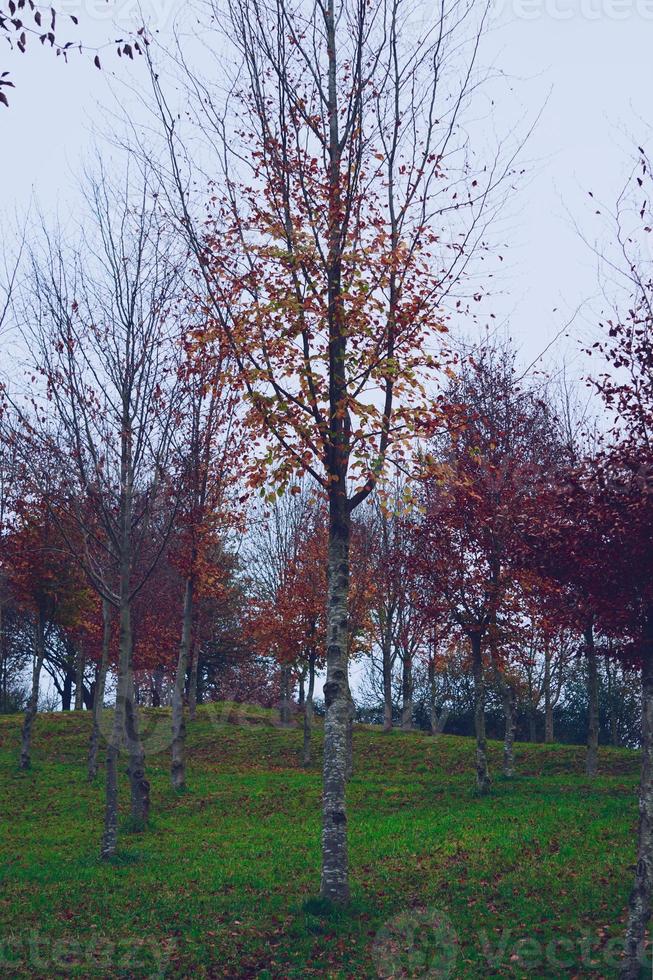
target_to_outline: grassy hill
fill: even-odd
[[[614,977],[635,852],[637,754],[608,748],[601,751],[601,777],[592,783],[583,776],[584,749],[570,746],[517,745],[518,779],[508,782],[499,777],[500,745],[492,745],[491,758],[495,773],[493,796],[479,800],[472,792],[474,743],[466,738],[396,733],[388,737],[369,727],[355,732],[356,772],[348,789],[353,901],[346,913],[325,907],[315,898],[319,883],[320,782],[319,730],[315,766],[307,772],[299,766],[300,730],[279,730],[269,712],[219,705],[202,707],[189,730],[189,792],[179,796],[169,787],[167,746],[169,718],[165,710],[143,712],[153,810],[152,828],[145,834],[122,833],[120,857],[109,867],[97,859],[102,820],[103,776],[90,788],[85,781],[85,754],[90,720],[86,714],[39,715],[36,725],[32,771],[20,774],[16,765],[20,717],[0,717],[0,975],[17,976],[339,978],[412,977]],[[125,779],[121,800],[129,800]]]

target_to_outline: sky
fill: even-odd
[[[499,232],[506,260],[490,307],[507,328],[529,364],[563,330],[563,335],[551,353],[558,359],[578,360],[576,336],[590,334],[596,321],[597,261],[577,229],[592,241],[606,234],[606,226],[595,218],[596,201],[614,202],[630,170],[636,145],[650,142],[653,111],[648,108],[653,79],[650,45],[653,34],[653,0],[497,0],[480,59],[505,75],[498,100],[485,124],[499,134],[524,133],[538,120],[520,155],[524,172],[516,191],[511,191]],[[58,9],[79,18],[80,28],[69,26],[67,37],[83,37],[88,46],[100,46],[101,72],[92,65],[93,54],[71,54],[68,63],[33,44],[25,56],[4,51],[1,67],[10,69],[17,87],[8,110],[0,106],[0,211],[7,240],[13,226],[31,207],[73,215],[81,208],[77,180],[84,161],[89,159],[107,121],[111,127],[116,95],[122,109],[138,111],[137,98],[123,81],[145,86],[144,66],[118,58],[108,42],[138,23],[138,4],[131,0],[63,0]],[[165,41],[183,5],[179,0],[143,0],[141,8]],[[565,339],[563,327],[573,317],[573,339]],[[60,18],[60,37],[68,25]]]

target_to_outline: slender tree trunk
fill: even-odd
[[[402,660],[402,710],[401,727],[402,731],[411,731],[413,726],[413,684],[412,655],[410,651],[405,650]]]
[[[31,767],[31,743],[33,727],[37,711],[41,672],[45,655],[45,613],[42,606],[39,610],[34,632],[35,650],[33,665],[31,691],[24,717],[22,732],[20,763],[20,768],[25,771]]]
[[[119,643],[119,656],[115,706],[112,729],[107,745],[105,810],[104,829],[101,845],[101,858],[106,861],[116,854],[118,840],[118,767],[120,751],[125,740],[126,728],[126,705],[129,695],[128,675],[130,667],[131,629],[130,609],[128,599],[128,576],[121,574],[120,636]]]
[[[430,655],[428,663],[429,702],[430,735],[435,736],[438,731],[438,724],[436,698],[436,681],[435,658]]]
[[[531,698],[529,705],[529,738],[530,742],[535,743],[537,742],[537,714],[535,704]]]
[[[88,780],[93,781],[97,775],[98,767],[98,753],[100,734],[100,719],[103,708],[110,648],[111,630],[111,608],[108,600],[102,599],[103,635],[101,659],[98,671],[93,703],[93,715],[92,730],[89,743],[88,764]]]
[[[638,858],[635,880],[629,903],[629,914],[626,936],[625,955],[619,980],[635,980],[644,975],[644,946],[647,925],[651,915],[651,899],[653,887],[653,660],[652,623],[648,624],[649,637],[642,672],[642,762],[639,804]]]
[[[118,840],[118,764],[121,745],[125,740],[129,759],[129,772],[131,796],[131,815],[136,827],[146,824],[149,812],[149,784],[145,778],[144,765],[144,750],[139,736],[133,677],[133,646],[131,616],[131,489],[128,478],[123,473],[123,499],[121,503],[122,536],[120,562],[120,632],[118,677],[113,727],[107,750],[106,779],[105,824],[101,848],[101,857],[106,860],[115,854]],[[127,466],[123,458],[123,467]]]
[[[349,899],[346,801],[348,730],[351,714],[348,674],[348,609],[350,521],[345,492],[331,496],[328,567],[327,649],[327,675],[324,691],[325,706],[324,739],[322,859],[321,893],[323,897],[337,903],[346,903]]]
[[[107,746],[104,830],[102,839],[100,855],[103,860],[108,860],[116,854],[118,839],[118,764],[121,745],[124,737],[125,697],[125,674],[122,658],[119,664],[113,725]],[[122,631],[122,615],[121,617],[121,633]]]
[[[487,757],[487,746],[485,716],[485,696],[486,692],[484,672],[482,657],[481,635],[475,632],[471,637],[475,702],[476,765],[476,785],[478,793],[482,795],[489,794],[491,787]]]
[[[301,710],[304,707],[306,698],[306,669],[304,668],[298,677],[298,705]]]
[[[188,708],[189,720],[194,721],[196,718],[196,711],[198,699],[198,673],[199,651],[196,646],[192,646],[190,651],[191,665],[189,674],[188,697]]]
[[[83,692],[85,665],[85,657],[82,643],[80,643],[77,655],[77,665],[75,685],[75,700],[74,711],[82,711],[84,706],[83,696]]]
[[[592,625],[590,623],[585,632],[587,667],[588,722],[588,732],[586,766],[586,774],[590,777],[596,777],[598,770],[599,718],[599,704],[598,665]]]
[[[516,728],[514,714],[514,693],[510,684],[507,680],[501,679],[501,689],[505,723],[504,745],[503,756],[503,774],[508,778],[514,777],[515,773],[514,750],[515,728]]]
[[[70,671],[66,671],[64,676],[63,685],[61,690],[62,712],[68,712],[71,710],[72,702],[73,676]]]
[[[548,642],[545,648],[544,675],[545,722],[545,733],[544,740],[546,744],[553,744],[554,738],[553,703],[551,685],[552,684],[551,669],[551,652]]]
[[[194,589],[192,577],[190,575],[186,581],[183,606],[182,631],[176,674],[172,697],[172,744],[171,777],[173,788],[180,790],[185,789],[185,747],[186,727],[184,711],[184,689],[188,665],[188,661],[191,645],[193,610],[193,599]]]
[[[280,692],[279,719],[282,726],[287,727],[291,724],[292,719],[290,690],[291,680],[291,666],[287,664],[282,664],[280,671]]]
[[[450,709],[445,704],[439,717],[437,711],[436,663],[434,657],[430,657],[428,665],[429,697],[430,702],[429,713],[430,728],[429,735],[434,736],[440,734],[444,729],[450,713]]]
[[[613,747],[618,747],[619,743],[618,730],[617,698],[616,683],[616,668],[612,660],[608,659],[606,663],[606,671],[608,690],[609,718],[610,732],[610,742]],[[610,643],[610,652],[612,652],[612,647]]]
[[[388,635],[383,637],[383,644],[382,655],[384,710],[384,714],[383,729],[384,733],[390,733],[393,728],[393,710],[392,687],[392,642],[388,630]]]
[[[153,673],[151,690],[152,694],[152,707],[157,708],[162,707],[163,695],[164,668],[160,665],[155,668]]]
[[[150,796],[150,786],[145,774],[145,751],[140,737],[139,726],[138,709],[134,692],[133,674],[130,660],[130,667],[128,675],[127,697],[125,703],[125,728],[129,757],[129,771],[131,798],[131,815],[135,828],[142,828],[147,822],[149,816]]]
[[[308,683],[304,705],[303,747],[302,760],[303,767],[310,767],[312,759],[311,744],[314,712],[313,707],[316,653],[314,649],[309,652]]]

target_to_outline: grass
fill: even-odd
[[[20,717],[0,717],[0,976],[324,978],[427,977],[476,978],[616,977],[620,941],[635,855],[637,753],[605,748],[600,755],[601,776],[593,782],[584,777],[582,747],[516,745],[519,776],[510,782],[496,774],[491,797],[477,798],[472,791],[473,744],[469,739],[396,733],[388,737],[369,727],[355,732],[356,771],[348,790],[352,903],[345,911],[318,900],[321,731],[316,733],[317,762],[309,772],[300,767],[301,730],[280,730],[264,710],[222,705],[202,707],[189,727],[188,791],[180,795],[170,787],[166,749],[169,715],[163,710],[143,712],[154,818],[146,834],[121,833],[120,854],[108,865],[98,859],[102,819],[102,772],[95,786],[85,782],[85,755],[90,721],[86,714],[40,715],[35,726],[33,768],[25,774],[17,770]],[[491,744],[491,762],[498,774],[501,746]],[[129,795],[123,776],[121,800]]]

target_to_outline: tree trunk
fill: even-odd
[[[606,663],[606,671],[608,690],[609,718],[610,732],[610,744],[614,747],[618,747],[619,743],[618,728],[617,697],[616,685],[617,681],[616,674],[616,668],[612,660],[608,659]],[[612,651],[612,646],[610,642],[610,654]]]
[[[64,676],[63,685],[61,690],[62,712],[68,712],[71,710],[72,702],[73,676],[70,671],[66,671]]]
[[[392,687],[392,654],[391,637],[388,635],[383,638],[383,645],[382,656],[384,708],[384,714],[383,729],[384,733],[390,733],[393,728],[393,710]]]
[[[25,713],[22,731],[22,736],[20,762],[20,768],[25,771],[31,767],[31,742],[33,726],[37,711],[41,672],[45,655],[45,611],[40,607],[34,633],[35,653],[33,664],[31,692]]]
[[[189,676],[188,695],[188,710],[189,720],[193,721],[196,719],[196,715],[198,688],[198,671],[199,651],[196,646],[191,648],[190,654],[191,660],[191,664]]]
[[[105,809],[104,830],[101,845],[101,859],[106,860],[114,856],[117,850],[118,832],[118,764],[120,752],[125,736],[126,703],[128,695],[128,679],[131,638],[131,628],[129,602],[122,601],[120,609],[120,643],[115,707],[112,729],[107,745]],[[121,585],[121,592],[125,591],[124,581]]]
[[[298,705],[301,710],[304,707],[306,698],[306,667],[298,676]]]
[[[129,772],[131,795],[131,814],[135,827],[142,827],[147,820],[149,809],[149,784],[145,778],[144,767],[144,751],[138,734],[138,719],[134,695],[132,663],[132,638],[130,584],[131,560],[129,548],[125,547],[121,559],[120,584],[120,632],[118,677],[113,725],[107,751],[106,778],[105,822],[101,848],[101,857],[106,860],[116,853],[118,836],[118,762],[122,742],[126,742],[129,759]]]
[[[102,599],[103,635],[101,659],[98,671],[94,694],[92,731],[90,737],[88,759],[88,780],[93,781],[97,775],[98,765],[98,752],[100,733],[100,719],[103,708],[110,648],[111,630],[111,608],[108,600]]]
[[[436,698],[436,681],[435,658],[430,655],[428,663],[428,672],[429,694],[430,702],[429,707],[430,735],[435,736],[438,731],[438,724]]]
[[[552,744],[554,740],[553,705],[551,686],[552,681],[551,674],[551,654],[548,642],[545,648],[544,671],[544,688],[545,710],[545,731],[544,740],[546,744]]]
[[[133,674],[130,661],[130,667],[128,675],[127,696],[125,702],[125,731],[129,756],[129,771],[131,798],[131,816],[135,830],[143,828],[147,822],[149,816],[150,794],[150,787],[145,775],[145,751],[140,737],[138,711],[134,693]]]
[[[531,700],[529,704],[529,741],[533,743],[537,743],[537,712],[533,700]]]
[[[172,697],[172,743],[171,780],[174,789],[182,791],[185,787],[185,746],[186,728],[184,712],[184,689],[188,665],[188,661],[191,645],[193,610],[193,578],[189,576],[186,581],[183,606],[182,631],[175,681]]]
[[[491,788],[487,757],[487,746],[485,716],[485,683],[480,633],[473,633],[471,638],[475,700],[476,767],[476,785],[479,795],[485,795],[489,793]]]
[[[405,649],[402,659],[402,708],[401,727],[402,731],[411,731],[413,726],[413,686],[412,653]]]
[[[505,722],[504,746],[503,755],[503,773],[505,777],[510,778],[514,777],[515,773],[514,752],[515,725],[514,710],[514,692],[508,680],[502,679],[501,684],[502,698]]]
[[[588,723],[588,732],[586,766],[586,774],[590,777],[596,777],[598,770],[599,718],[599,707],[598,666],[592,624],[590,624],[585,631],[587,666]]]
[[[314,649],[309,652],[308,683],[304,705],[303,747],[302,760],[303,767],[309,767],[312,761],[311,744],[314,711],[313,710],[314,685],[315,681],[315,669],[316,653]]]
[[[152,707],[159,708],[162,706],[163,698],[162,694],[163,690],[164,672],[164,667],[160,665],[155,668],[152,678],[151,696],[152,694]]]
[[[348,729],[351,715],[348,675],[348,613],[350,518],[344,487],[341,493],[332,492],[330,503],[329,550],[328,559],[327,656],[327,674],[324,690],[325,707],[324,736],[322,861],[321,893],[324,898],[337,903],[346,903],[349,899],[346,802],[347,754]]]
[[[639,803],[638,859],[634,885],[629,902],[629,912],[625,948],[625,955],[619,980],[637,980],[643,974],[645,962],[645,947],[646,930],[651,914],[651,899],[653,884],[653,643],[649,637],[642,672],[642,761]]]
[[[82,711],[84,706],[83,697],[83,692],[85,665],[85,658],[82,644],[80,643],[77,655],[77,665],[75,685],[75,698],[74,711]]]
[[[290,690],[291,680],[291,666],[287,664],[282,664],[280,671],[280,703],[279,712],[280,722],[282,726],[287,727],[291,724],[292,719]]]

